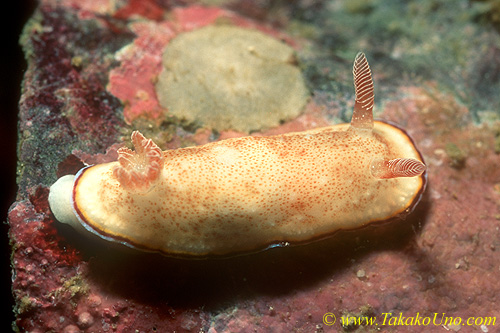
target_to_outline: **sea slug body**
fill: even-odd
[[[161,151],[156,144],[136,131],[132,135],[135,152],[126,148],[120,148],[118,161],[86,167],[75,175],[61,177],[50,189],[49,201],[52,212],[59,221],[98,235],[103,238],[143,250],[188,257],[225,256],[256,251],[284,243],[297,244],[325,237],[341,229],[354,229],[409,213],[418,202],[425,188],[426,180],[425,166],[422,157],[406,133],[393,125],[373,120],[372,112],[374,95],[370,68],[364,54],[360,53],[355,58],[353,71],[356,95],[353,117],[350,124],[343,124],[301,132],[265,137],[249,136],[210,143],[202,146]]]

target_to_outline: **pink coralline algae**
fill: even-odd
[[[166,44],[175,34],[168,23],[160,24],[153,22],[139,22],[132,25],[131,29],[138,35],[133,45],[127,49],[123,50],[122,54],[118,54],[117,59],[121,63],[120,67],[113,69],[110,73],[110,81],[108,89],[113,95],[121,99],[125,105],[124,110],[124,117],[129,122],[142,115],[152,119],[158,118],[162,114],[163,110],[158,103],[155,92],[153,79],[161,71],[161,52]]]

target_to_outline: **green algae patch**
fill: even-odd
[[[445,151],[448,156],[450,160],[450,166],[456,169],[460,169],[464,167],[465,166],[466,156],[467,158],[466,153],[461,150],[456,144],[449,142],[451,143],[447,143],[445,147]]]
[[[296,61],[294,50],[288,45],[258,31],[230,26],[210,26],[180,35],[170,42],[163,54],[163,68],[155,87],[160,104],[168,110],[169,114],[192,123],[219,131],[230,129],[245,132],[277,126],[281,121],[294,118],[299,115],[307,102],[310,95]]]

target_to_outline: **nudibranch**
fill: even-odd
[[[363,53],[358,53],[354,62],[355,105],[351,123],[300,132],[265,137],[251,136],[224,140],[194,147],[163,151],[152,141],[136,131],[131,134],[135,152],[127,148],[120,148],[118,161],[85,167],[76,174],[62,177],[50,188],[49,201],[51,209],[57,220],[109,240],[142,250],[157,252],[168,255],[193,257],[226,256],[261,250],[279,245],[304,243],[330,235],[341,229],[354,229],[409,213],[418,202],[425,188],[426,180],[425,163],[410,137],[402,129],[387,123],[373,120],[374,93],[370,67]]]

